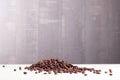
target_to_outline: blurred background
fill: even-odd
[[[0,0],[0,63],[3,64],[30,64],[38,61],[43,59],[56,58],[60,59],[76,64],[86,64],[91,63],[89,64],[98,63],[96,64],[103,63],[120,63],[120,0]]]

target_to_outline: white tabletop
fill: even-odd
[[[29,71],[24,69],[24,67],[31,65],[29,64],[19,64],[15,65],[11,64],[12,65],[8,64],[5,64],[5,67],[1,67],[4,65],[2,63],[0,66],[0,80],[120,80],[120,64],[73,64],[78,66],[81,67],[85,67],[90,68],[101,69],[102,71],[100,75],[94,74],[90,72],[85,72],[89,75],[85,76],[83,74],[79,73],[75,74],[61,73],[60,73],[56,75],[52,73],[53,74],[43,74],[44,72],[36,74],[35,73],[34,71],[32,72]],[[104,72],[110,70],[108,69],[112,69],[113,72],[111,73],[114,75],[110,76],[109,73],[105,74]],[[19,67],[22,67],[22,70],[19,70]],[[26,76],[24,73],[23,75],[23,72],[27,72]],[[13,70],[16,69],[16,71]]]

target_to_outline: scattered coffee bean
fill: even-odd
[[[37,72],[34,73],[37,74]]]
[[[87,76],[87,74],[84,74],[84,76]]]
[[[107,71],[103,72],[106,74],[107,74]]]
[[[20,68],[19,66],[19,70],[22,70],[21,66]]]
[[[23,68],[26,69],[28,69],[28,67]]]
[[[13,70],[16,71],[16,69]]]
[[[5,65],[1,66],[4,67],[5,67]]]
[[[112,76],[112,74],[108,74],[111,76]]]
[[[109,72],[112,73],[112,71],[113,70],[109,69]]]
[[[48,73],[43,73],[46,74]]]
[[[27,74],[27,72],[22,72],[25,74]]]

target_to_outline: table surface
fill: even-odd
[[[60,73],[56,75],[54,73],[50,74],[44,74],[44,72],[36,74],[35,73],[34,71],[32,72],[29,71],[24,69],[24,67],[32,65],[30,64],[1,64],[0,67],[0,80],[120,80],[120,64],[74,64],[72,65],[76,65],[80,67],[85,67],[90,68],[101,69],[102,71],[100,75],[91,73],[92,72],[85,72],[89,75],[85,76],[84,75],[80,73],[74,74],[64,73]],[[110,76],[109,73],[105,74],[104,72],[106,71],[109,72],[109,69],[112,69],[113,72],[111,73],[114,75]],[[19,70],[19,67],[22,67],[22,70]],[[23,72],[27,72],[26,76],[24,73],[23,75]],[[5,65],[5,67],[2,66]],[[16,69],[16,71],[13,70]]]

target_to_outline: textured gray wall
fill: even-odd
[[[33,63],[38,61],[42,59],[53,58],[57,58],[62,59],[68,61],[72,63],[120,63],[120,5],[119,7],[120,0],[0,0],[0,63]]]

